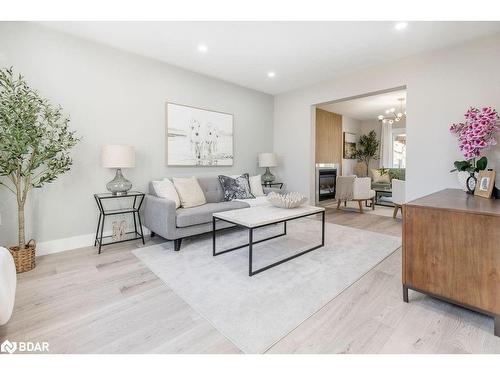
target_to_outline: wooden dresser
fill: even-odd
[[[470,195],[458,189],[446,189],[407,203],[403,208],[403,300],[408,303],[408,289],[415,290],[494,317],[494,334],[500,337],[500,200],[487,199]]]

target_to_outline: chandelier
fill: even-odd
[[[399,108],[397,111],[395,107],[385,110],[385,115],[379,115],[377,119],[383,123],[388,123],[392,125],[394,122],[398,122],[406,118],[406,109],[403,108],[403,103],[405,100],[405,98],[400,98],[398,99],[399,103]]]

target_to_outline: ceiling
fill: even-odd
[[[343,115],[352,118],[360,120],[377,120],[377,115],[384,115],[386,109],[394,108],[398,109],[400,104],[398,100],[400,98],[405,98],[403,104],[403,108],[405,108],[406,100],[406,90],[399,90],[385,93],[352,99],[329,104],[319,105],[318,108]]]
[[[206,21],[200,22],[160,21],[156,22],[118,21],[89,21],[85,22],[38,22],[43,25],[60,31],[108,45],[250,88],[271,94],[276,94],[337,77],[347,73],[419,53],[440,48],[492,34],[500,33],[500,22],[410,22],[405,30],[395,31],[394,22],[357,21],[303,22],[248,22]],[[207,52],[198,52],[200,43],[207,47]],[[275,72],[274,79],[267,76],[269,71]]]

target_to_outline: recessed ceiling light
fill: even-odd
[[[208,47],[206,45],[202,44],[201,44],[199,45],[198,46],[198,51],[204,53],[206,53],[208,51]]]
[[[408,25],[408,23],[406,22],[399,22],[394,25],[394,28],[399,31],[402,30],[406,29]]]
[[[274,78],[276,76],[275,72],[271,71],[267,73],[267,76],[270,78]]]

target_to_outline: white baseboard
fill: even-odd
[[[80,235],[77,236],[65,238],[42,242],[38,243],[36,250],[36,255],[39,256],[57,253],[65,251],[77,249],[85,247],[93,246],[95,238],[95,233],[88,234]],[[147,228],[143,227],[143,231],[144,235],[150,235],[150,232]],[[111,231],[105,231],[104,236],[111,235]]]

